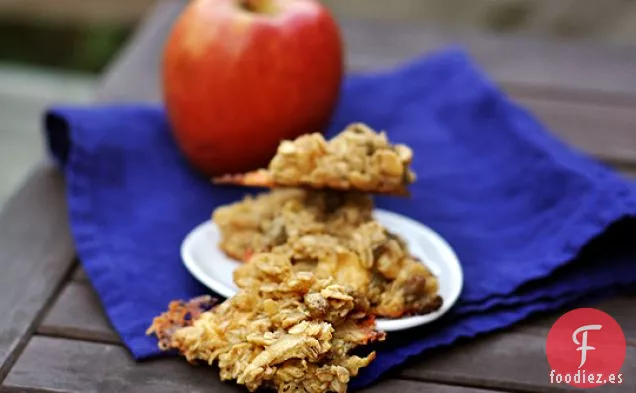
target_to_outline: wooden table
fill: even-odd
[[[68,226],[63,177],[49,162],[34,169],[22,187],[7,203],[0,217],[0,392],[241,392],[241,387],[219,382],[216,372],[205,367],[190,367],[182,359],[166,359],[134,363],[109,324],[91,287],[74,258],[74,250]],[[342,20],[348,50],[348,63],[351,70],[364,70],[388,67],[445,44],[460,43],[466,46],[487,71],[518,101],[530,108],[560,136],[632,176],[636,167],[636,50],[585,45],[543,43],[519,39],[473,36],[453,36],[442,32]],[[390,374],[367,391],[380,392],[395,388],[403,392],[483,393],[497,391],[520,392],[546,392],[577,391],[561,385],[550,385],[544,349],[547,329],[561,313],[534,318],[510,329],[429,353]],[[182,8],[183,1],[163,1],[153,10],[129,45],[106,74],[97,101],[155,100],[159,98],[157,69],[161,46],[171,23]],[[622,326],[628,339],[627,359],[623,368],[624,384],[598,389],[605,392],[636,392],[636,296],[624,296],[593,305],[613,315]]]

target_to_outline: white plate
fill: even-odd
[[[463,274],[460,263],[450,246],[436,233],[431,229],[415,221],[398,214],[377,209],[373,212],[375,219],[391,231],[401,236],[407,243],[411,253],[423,261],[439,279],[440,285],[440,294],[443,299],[443,306],[436,312],[420,316],[407,317],[398,319],[377,319],[377,328],[386,331],[393,331],[406,329],[431,322],[446,313],[456,302],[461,292],[463,284]],[[195,278],[215,292],[225,297],[232,297],[238,290],[233,281],[232,276],[234,270],[241,264],[227,257],[218,247],[220,233],[216,225],[210,221],[206,221],[193,229],[185,238],[181,247],[181,255],[186,267]]]

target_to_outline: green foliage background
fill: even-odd
[[[113,57],[121,48],[136,26],[111,25],[71,24],[42,20],[18,20],[0,16],[0,63],[11,63],[49,67],[79,72],[100,73]],[[490,4],[495,6],[487,7],[481,22],[485,30],[503,34],[512,33],[526,24],[539,9],[540,3],[524,0],[508,0]],[[583,34],[587,30],[582,21],[571,19],[566,14],[555,20],[549,31],[551,38],[566,38]],[[338,10],[354,15],[357,9],[345,0],[323,1],[338,6]],[[355,2],[360,6],[360,1]]]
[[[99,26],[94,25],[90,26],[67,25],[50,22],[6,19],[0,21],[0,62],[19,65],[40,66],[87,73],[100,73],[125,42],[132,31],[132,27],[111,26],[107,25]]]

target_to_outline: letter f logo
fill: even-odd
[[[601,330],[602,326],[600,325],[586,325],[582,326],[575,330],[572,336],[572,341],[576,344],[581,346],[577,348],[577,351],[581,351],[581,362],[578,368],[581,368],[585,364],[587,351],[591,350],[595,350],[595,348],[587,345],[588,341],[588,330]],[[582,338],[581,342],[577,339],[577,335],[582,332]]]

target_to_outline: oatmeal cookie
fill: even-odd
[[[277,152],[267,168],[244,174],[232,174],[213,179],[216,184],[232,184],[262,187],[302,187],[316,189],[330,189],[344,191],[358,191],[375,194],[408,195],[408,186],[415,181],[417,175],[409,168],[414,154],[408,146],[401,144],[391,144],[384,132],[377,132],[362,123],[354,123],[330,140],[326,140],[322,134],[316,133],[303,135],[292,141],[283,141],[279,146]]]
[[[351,351],[370,342],[384,340],[385,334],[376,330],[373,317],[368,316],[368,306],[354,293],[330,279],[321,279],[312,273],[295,272],[289,259],[279,254],[264,253],[253,256],[244,275],[236,282],[240,289],[236,295],[210,310],[191,315],[188,310],[197,309],[202,300],[194,299],[195,306],[184,302],[174,302],[167,312],[155,318],[148,332],[162,338],[160,348],[164,350],[175,349],[190,362],[218,363],[221,380],[232,380],[252,391],[262,387],[276,389],[279,393],[296,392],[319,393],[332,392],[345,393],[351,377],[355,376],[375,358],[374,351],[365,356],[353,355]]]
[[[270,192],[254,196],[248,196],[241,201],[217,208],[212,215],[212,221],[220,228],[221,240],[219,246],[227,255],[238,260],[248,260],[254,253],[270,251],[277,246],[294,242],[306,234],[326,234],[337,238],[347,235],[360,225],[372,219],[373,202],[369,196],[357,193],[319,192],[296,189],[275,189]]]
[[[332,277],[339,283],[347,286],[361,294],[367,299],[375,315],[386,318],[397,318],[409,315],[419,315],[437,311],[442,305],[442,300],[438,293],[438,280],[426,266],[412,256],[405,241],[385,228],[373,218],[373,203],[367,196],[360,194],[299,190],[276,190],[217,209],[212,217],[221,230],[221,248],[229,255],[247,263],[253,254],[265,251],[284,255],[290,259],[295,271],[310,271],[321,277]],[[242,274],[240,269],[234,274]]]

